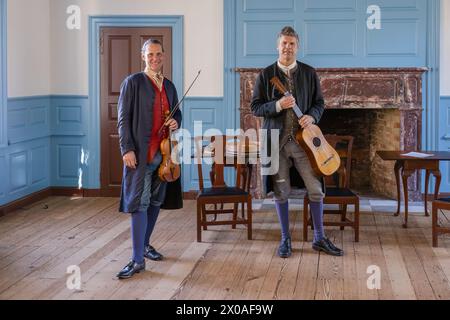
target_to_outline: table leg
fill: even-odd
[[[425,181],[425,198],[424,202],[425,212],[425,216],[429,216],[427,209],[427,205],[428,189],[429,184],[430,170],[426,170]]]
[[[403,170],[402,174],[403,190],[404,194],[405,212],[404,222],[403,227],[406,228],[407,228],[408,218],[408,188],[407,181],[409,176],[413,173],[414,173],[414,170]]]
[[[400,213],[400,205],[401,201],[400,186],[400,173],[401,169],[403,166],[403,162],[398,160],[395,163],[394,169],[396,182],[397,190],[397,212],[393,215],[398,216]]]
[[[434,199],[435,201],[438,197],[440,184],[441,182],[441,173],[439,169],[437,170],[432,171],[432,174],[435,176],[436,180],[434,194]],[[429,216],[428,212],[426,212],[426,215]]]

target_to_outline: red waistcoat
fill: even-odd
[[[158,135],[159,130],[163,124],[165,119],[165,113],[170,110],[169,104],[166,92],[163,85],[161,92],[153,81],[151,81],[153,87],[155,92],[155,97],[153,105],[153,121],[152,130],[149,142],[147,157],[147,162],[150,163],[160,147],[160,144],[164,137],[164,129],[162,134]]]

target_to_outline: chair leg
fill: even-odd
[[[201,220],[202,214],[201,210],[203,206],[199,203],[197,203],[197,242],[201,242],[202,241],[201,236]]]
[[[348,204],[342,204],[344,205],[340,205],[342,211],[341,212],[341,222],[345,222],[346,221],[347,205]],[[342,226],[341,225],[340,230],[344,230],[345,228],[345,226]]]
[[[437,222],[438,218],[437,213],[437,208],[434,202],[433,201],[432,208],[432,246],[434,247],[438,247],[438,243],[437,226]]]
[[[237,217],[238,213],[239,205],[238,203],[234,203],[233,206],[234,206],[233,209],[233,217],[232,219],[234,222],[232,226],[232,229],[236,229],[236,225]]]
[[[207,222],[206,211],[206,205],[202,205],[202,221],[205,223]],[[203,230],[207,230],[207,225],[205,224],[203,226]]]
[[[358,200],[355,204],[354,222],[355,241],[355,242],[359,242],[359,227],[360,213],[359,206],[359,202]]]
[[[308,208],[309,202],[307,198],[305,196],[304,200],[303,211],[303,241],[307,241],[308,235],[308,219],[309,215]]]
[[[214,221],[217,221],[218,214],[216,212],[214,216]],[[224,208],[224,203],[221,203],[220,210],[223,210]]]
[[[250,196],[247,201],[247,211],[248,229],[248,240],[252,240],[252,200]]]

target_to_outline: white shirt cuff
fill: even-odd
[[[279,100],[278,102],[277,100],[276,105],[276,110],[278,113],[282,111],[282,108]]]

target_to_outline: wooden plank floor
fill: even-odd
[[[409,229],[402,229],[400,218],[392,215],[394,206],[382,206],[377,202],[366,201],[362,208],[359,244],[353,241],[353,230],[326,229],[329,237],[345,250],[345,257],[334,257],[313,252],[310,242],[301,241],[302,223],[300,205],[292,205],[290,210],[291,230],[293,238],[293,255],[288,259],[280,259],[276,254],[279,241],[279,226],[274,207],[269,202],[255,206],[253,240],[247,241],[245,226],[232,231],[229,226],[211,227],[203,233],[203,243],[196,243],[195,201],[186,201],[183,210],[161,212],[152,242],[167,258],[162,262],[147,261],[147,270],[127,280],[117,280],[115,275],[127,262],[131,254],[131,246],[128,216],[117,212],[118,198],[83,198],[51,197],[0,218],[0,299],[450,299],[450,236],[440,236],[438,248],[431,248],[431,217],[424,217],[420,207],[410,215]],[[367,288],[368,266],[376,266],[380,272],[381,290],[371,290]],[[66,269],[74,264],[81,270],[81,288],[70,290],[66,285],[71,276]],[[441,224],[450,225],[450,213],[442,212],[440,216]]]

